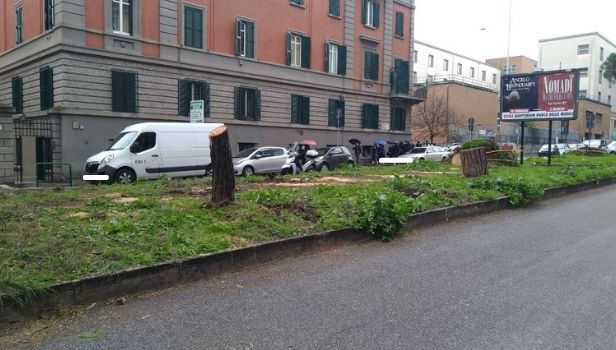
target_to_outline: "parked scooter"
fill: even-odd
[[[283,175],[291,174],[292,175],[298,174],[303,170],[297,165],[299,155],[298,151],[300,147],[296,141],[289,149],[289,157],[282,166],[281,173]]]
[[[317,165],[317,158],[319,158],[319,153],[315,150],[308,150],[306,153],[306,157],[307,161],[306,162],[302,167],[302,171],[314,171],[318,170]]]

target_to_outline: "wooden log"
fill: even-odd
[[[486,151],[484,147],[480,147],[467,150],[462,150],[460,154],[461,158],[462,166],[463,173],[465,177],[475,177],[479,176],[488,175],[488,166],[486,154]]]
[[[231,150],[229,142],[228,131],[226,126],[221,126],[209,132],[210,144],[210,152],[212,161],[211,165],[212,173],[212,189],[211,206],[216,207],[226,206],[234,201],[235,180]]]

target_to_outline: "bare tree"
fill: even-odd
[[[428,90],[426,101],[413,107],[412,120],[412,127],[420,135],[425,135],[430,138],[430,143],[434,143],[434,138],[441,136],[449,140],[450,136],[449,124],[458,124],[459,118],[456,116],[455,111],[448,106],[447,95],[448,91],[442,86],[431,86]]]

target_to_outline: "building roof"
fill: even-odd
[[[462,55],[449,50],[441,48],[431,44],[418,40],[414,40],[414,42],[426,46],[454,55],[473,61],[477,63],[481,64],[498,69],[498,67],[476,59],[468,57],[469,56]]]
[[[591,32],[589,33],[577,34],[559,37],[543,39],[539,39],[539,43],[562,40],[592,36],[597,36],[601,38],[613,46],[616,47],[616,45],[600,33],[598,32]]]

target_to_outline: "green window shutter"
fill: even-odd
[[[133,8],[133,2],[134,1],[130,0],[128,2],[127,12],[128,10],[129,24],[128,33],[131,35],[133,35],[133,17],[134,19],[133,13],[134,9]]]
[[[122,72],[116,71],[112,71],[112,111],[117,112],[122,111],[123,107],[124,85],[124,77]]]
[[[374,15],[374,21],[373,19],[374,27],[377,28],[378,28],[380,23],[380,6],[378,3],[374,2],[373,1]]]
[[[184,116],[189,117],[189,101],[190,99],[188,95],[188,81],[184,80],[178,80],[178,116]]]
[[[242,52],[241,51],[243,46],[242,44],[242,40],[243,40],[240,34],[241,32],[242,21],[239,19],[237,19],[236,22],[236,56],[240,56]]]
[[[193,47],[193,19],[192,12],[190,7],[185,7],[184,10],[184,45],[186,46]]]
[[[404,14],[401,12],[396,12],[396,36],[403,37],[404,35]]]
[[[287,33],[287,65],[291,65],[291,49],[292,35],[291,33]]]
[[[246,22],[246,51],[245,56],[248,58],[255,58],[255,24],[252,22]]]
[[[370,105],[367,104],[363,104],[362,107],[362,128],[369,128],[370,122]]]
[[[379,125],[379,105],[372,105],[371,118],[371,128],[374,129],[378,129]]]
[[[138,109],[136,108],[137,88],[136,73],[132,73],[126,72],[125,75],[125,108],[124,112],[129,112],[134,113]]]
[[[310,37],[302,37],[301,48],[301,64],[302,68],[310,68],[311,64],[311,41]]]
[[[337,101],[337,108],[341,108],[341,112],[339,124],[340,127],[344,127],[345,125],[345,102],[343,101]]]
[[[205,118],[210,117],[210,102],[211,104],[210,95],[210,84],[207,82],[200,82],[201,88],[200,87],[201,92],[201,98],[204,102],[204,116]]]
[[[299,104],[300,104],[299,100],[299,96],[295,95],[291,95],[291,123],[295,124],[299,123],[299,117],[298,119],[299,113]]]
[[[187,46],[202,49],[203,47],[203,11],[199,9],[187,6],[186,5],[184,13],[184,37],[185,35],[184,45]]]
[[[362,8],[361,12],[362,20],[362,24],[366,25],[367,23],[367,12],[368,0],[362,0]]]
[[[379,69],[379,55],[375,53],[373,53],[372,56],[372,67],[371,65],[372,70],[371,74],[372,76],[372,80],[377,81],[378,81],[379,77],[379,73],[378,75]]]
[[[253,103],[253,120],[258,121],[260,120],[261,114],[261,95],[260,90],[256,89],[253,89],[254,94]]]
[[[40,106],[41,110],[45,110],[53,107],[53,70],[49,67],[45,67],[40,69]]]
[[[338,46],[338,74],[344,76],[346,75],[347,52],[347,47],[342,45]]]
[[[13,77],[12,80],[12,104],[14,108],[16,113],[22,113],[23,111],[23,86],[22,79],[19,77]]]
[[[235,119],[243,119],[243,109],[242,107],[243,103],[242,99],[243,97],[242,88],[238,87],[234,87],[234,113]]]
[[[330,99],[329,101],[328,99],[328,126],[336,126],[336,117],[335,113],[336,109],[336,100],[334,100]]]
[[[308,125],[309,125],[310,119],[309,121],[310,111],[310,98],[308,97],[301,97],[301,124]]]
[[[324,70],[326,73],[329,72],[329,53],[330,45],[332,44],[326,43],[325,44],[324,65]]]
[[[371,79],[372,77],[372,66],[373,62],[372,57],[372,53],[369,51],[365,51],[364,54],[364,78],[367,79]]]

